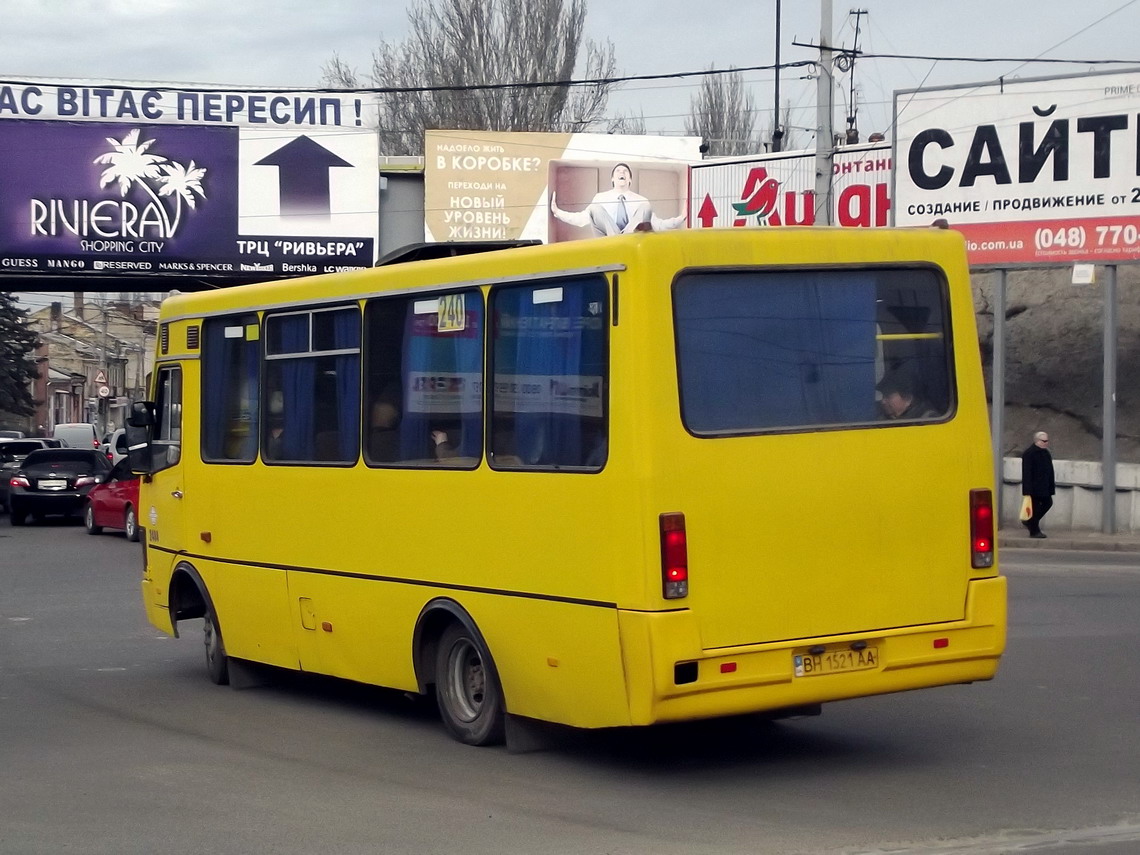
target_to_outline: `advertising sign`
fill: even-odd
[[[712,161],[694,165],[691,169],[690,221],[693,227],[749,227],[815,224],[815,152],[791,152],[727,161]],[[891,159],[889,145],[876,144],[843,148],[835,153],[833,163],[833,223],[843,226],[865,227],[886,226],[889,220]]]
[[[1072,77],[998,81],[994,83],[895,93],[896,149],[895,224],[925,225],[940,217],[965,235],[971,264],[983,266],[1088,262],[1113,263],[1140,258],[1140,68],[1128,71]]]
[[[369,267],[376,257],[379,186],[375,105],[356,97],[305,92],[226,92],[112,84],[0,83],[0,274],[234,276],[244,280]]]
[[[687,164],[700,159],[700,138],[635,135],[528,133],[428,130],[425,136],[425,239],[429,241],[469,241],[529,239],[551,242],[633,230],[642,221],[656,228],[684,227],[687,209]],[[624,196],[629,215],[620,229],[616,226],[621,217],[619,196]],[[614,213],[602,213],[605,205],[616,206]]]

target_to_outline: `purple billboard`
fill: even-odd
[[[114,121],[102,116],[65,121],[55,117],[4,116],[0,107],[0,276],[149,275],[239,278],[244,281],[369,267],[374,263],[378,232],[378,180],[375,133],[352,114],[352,129],[335,125],[341,111],[309,109],[297,98],[285,127],[186,119],[182,121]]]

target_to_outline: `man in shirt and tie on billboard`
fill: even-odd
[[[633,172],[627,163],[617,163],[611,171],[611,189],[597,193],[583,211],[575,212],[565,211],[557,206],[555,195],[551,194],[551,212],[558,219],[570,225],[581,227],[591,226],[596,236],[632,233],[644,224],[651,224],[654,229],[676,228],[684,223],[685,216],[663,219],[654,218],[649,199],[632,190]]]

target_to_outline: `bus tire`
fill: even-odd
[[[210,680],[215,684],[224,685],[229,683],[228,660],[223,639],[217,619],[211,603],[207,600],[203,621],[203,636],[206,658],[207,673]]]
[[[494,663],[477,633],[458,623],[451,623],[443,633],[438,646],[435,675],[435,693],[442,721],[449,733],[459,741],[469,745],[480,746],[502,743],[504,736],[504,700]]]

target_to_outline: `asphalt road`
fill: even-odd
[[[396,693],[286,674],[265,687],[237,691],[208,683],[197,621],[181,640],[168,639],[145,622],[139,596],[139,547],[114,534],[91,538],[75,523],[12,528],[0,517],[0,853],[108,853],[497,853],[917,853],[947,855],[1032,852],[1122,855],[1140,850],[1140,555],[1006,551],[1002,557],[1011,581],[1011,643],[994,682],[833,704],[820,717],[768,725],[739,720],[632,731],[566,734],[551,750],[526,754],[464,747],[447,738],[431,710]]]

